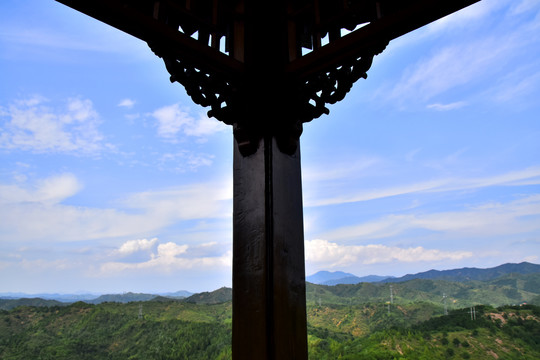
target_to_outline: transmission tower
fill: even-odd
[[[393,304],[393,285],[388,286],[390,287],[390,304]]]
[[[143,303],[139,304],[139,309],[138,318],[140,321],[143,317],[142,308],[142,304]]]
[[[443,294],[444,308],[444,315],[448,315],[447,305],[447,301],[446,300],[447,296],[444,292]]]

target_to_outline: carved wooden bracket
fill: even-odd
[[[270,101],[279,101],[278,105],[283,112],[271,118],[256,115],[270,110],[264,107],[256,109],[255,113],[249,113],[250,107],[245,105],[255,96],[251,94],[254,90],[249,78],[210,71],[184,60],[151,45],[153,52],[163,59],[169,73],[171,82],[177,82],[184,86],[187,93],[195,103],[204,107],[209,107],[208,116],[213,117],[229,125],[233,125],[234,133],[242,154],[246,156],[251,154],[256,150],[261,138],[266,134],[275,136],[280,150],[288,154],[295,153],[297,141],[302,133],[302,124],[329,113],[328,105],[342,100],[351,89],[354,83],[361,78],[367,78],[367,72],[371,66],[374,57],[383,51],[388,42],[365,50],[365,53],[351,61],[335,65],[332,69],[325,68],[305,79],[298,79],[293,76],[285,77],[280,87],[269,90],[280,93]],[[259,87],[266,86],[262,83]]]

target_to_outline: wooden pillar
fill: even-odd
[[[234,360],[285,360],[290,359],[307,360],[307,346],[304,247],[300,155],[299,145],[295,153],[288,155],[280,151],[274,137],[266,136],[261,139],[256,152],[248,156],[241,155],[235,139],[234,160],[233,268],[233,335],[232,348]]]

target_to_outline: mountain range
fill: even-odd
[[[467,268],[440,271],[434,270],[397,277],[371,275],[359,278],[351,273],[322,271],[307,277],[307,302],[328,301],[335,303],[342,303],[364,301],[386,301],[389,293],[388,283],[399,284],[394,286],[395,298],[410,301],[422,301],[439,302],[444,293],[451,295],[454,302],[463,306],[474,303],[482,303],[482,297],[490,298],[490,304],[496,305],[535,300],[536,303],[540,292],[540,265],[524,262],[517,264],[508,263],[489,269]],[[226,302],[232,299],[232,289],[224,287],[214,291],[194,294],[183,290],[172,293],[151,294],[141,293],[131,293],[96,295],[85,294],[79,295],[71,294],[36,294],[32,295],[9,293],[0,295],[0,309],[10,309],[20,305],[33,306],[59,306],[81,301],[91,304],[99,304],[105,302],[127,303],[137,301],[163,301],[174,300],[200,304],[216,304]]]
[[[513,273],[526,275],[524,274],[540,273],[540,265],[525,262],[520,263],[508,263],[496,267],[483,269],[479,268],[463,268],[448,270],[431,270],[414,274],[408,274],[401,277],[384,276],[372,275],[361,277],[352,274],[339,271],[333,272],[321,271],[306,277],[306,281],[316,284],[323,285],[356,284],[364,282],[402,282],[417,279],[443,280],[461,282],[471,281],[475,280],[480,281],[489,281],[505,275]]]
[[[369,275],[367,276],[359,277],[350,273],[346,273],[341,271],[332,272],[326,271],[320,271],[312,275],[306,277],[306,281],[314,284],[325,285],[350,284],[355,284],[363,282],[377,282],[392,278],[394,277],[389,276]]]

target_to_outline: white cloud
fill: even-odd
[[[124,107],[130,109],[135,105],[135,101],[131,99],[127,98],[122,100],[121,100],[119,104],[117,105],[120,107]]]
[[[369,245],[343,245],[325,240],[317,239],[305,242],[306,262],[309,262],[311,266],[328,269],[341,268],[356,264],[362,264],[367,265],[381,263],[387,263],[397,261],[406,263],[423,261],[428,262],[446,260],[455,261],[474,256],[470,251],[443,251],[435,249],[426,249],[420,246],[405,248],[371,244]]]
[[[173,258],[179,255],[185,254],[189,246],[187,245],[176,245],[178,244],[171,242],[169,242],[164,244],[160,244],[157,249],[157,255],[158,257],[169,258]]]
[[[92,102],[87,99],[69,99],[63,108],[52,108],[45,105],[46,100],[41,97],[34,97],[29,99],[16,102],[1,113],[2,120],[0,140],[0,148],[11,149],[19,149],[38,153],[55,152],[73,154],[96,154],[109,145],[103,144],[103,136],[98,129],[100,121],[99,116],[93,107]]]
[[[217,243],[203,244],[196,246],[182,245],[172,242],[168,242],[163,244],[158,244],[156,253],[151,253],[149,260],[138,262],[123,262],[117,261],[107,262],[101,265],[98,276],[109,276],[116,275],[123,272],[130,272],[139,270],[150,271],[154,271],[162,273],[168,273],[179,270],[196,269],[202,272],[211,269],[230,269],[232,265],[232,253],[229,249],[216,254],[212,253],[216,244]]]
[[[198,119],[193,118],[190,114],[188,108],[183,108],[177,103],[172,105],[163,107],[156,110],[150,115],[157,120],[158,134],[159,136],[170,141],[176,141],[179,134],[201,138],[206,137],[226,129],[226,125],[214,119],[210,119],[203,114],[199,114]]]
[[[150,240],[145,239],[131,240],[127,241],[120,246],[115,252],[121,255],[129,255],[141,251],[145,251],[150,250],[158,241],[157,237]]]
[[[215,119],[211,119],[207,117],[204,113],[199,113],[198,119],[194,120],[185,130],[185,134],[191,136],[199,137],[203,137],[207,136],[226,130],[227,126],[223,123]]]
[[[151,114],[158,122],[158,136],[168,139],[174,139],[183,126],[185,126],[192,121],[192,119],[187,111],[180,108],[179,104],[174,104],[174,105],[163,107],[156,110]]]

